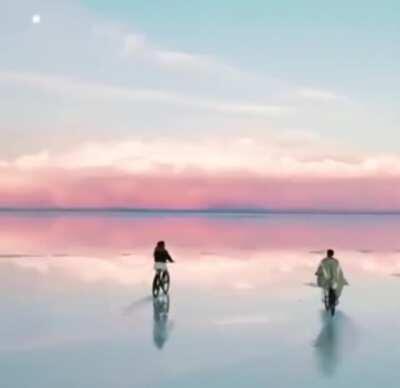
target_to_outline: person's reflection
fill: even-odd
[[[321,316],[323,326],[314,344],[319,369],[325,376],[332,376],[336,371],[345,353],[355,347],[356,332],[350,320],[346,315],[339,311],[337,312],[335,317],[333,318],[323,310]]]
[[[158,349],[162,349],[166,342],[169,336],[170,324],[168,321],[168,317],[170,305],[170,299],[168,294],[166,295],[163,294],[153,299],[153,316],[154,320],[153,325],[153,340],[155,345]]]

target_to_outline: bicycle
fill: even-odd
[[[334,316],[337,302],[337,299],[335,290],[331,288],[330,287],[328,291],[324,293],[324,303],[326,311],[331,313],[331,316]]]
[[[157,298],[160,293],[161,289],[164,293],[164,294],[168,294],[170,286],[170,278],[169,274],[167,270],[161,270],[157,271],[154,277],[152,287],[152,293],[154,298]]]

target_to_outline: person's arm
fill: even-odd
[[[315,273],[315,276],[320,276],[322,272],[322,264],[319,264],[319,265]]]
[[[174,261],[167,250],[165,250],[165,252],[166,258],[168,262],[174,263]]]
[[[342,280],[344,285],[349,285],[349,284],[345,277],[344,278],[344,274],[341,266],[340,265],[339,263],[339,276],[340,276]]]

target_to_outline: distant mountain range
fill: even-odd
[[[400,210],[372,210],[364,209],[366,210],[328,209],[275,209],[253,208],[216,208],[194,209],[140,208],[112,207],[70,207],[66,208],[48,207],[10,207],[8,208],[0,208],[0,212],[45,212],[49,213],[54,212],[81,212],[94,213],[98,212],[109,213],[119,213],[123,212],[157,214],[155,213],[174,214],[235,214],[252,215],[283,214],[300,214],[327,215],[331,214],[344,215],[400,215]]]

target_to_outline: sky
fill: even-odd
[[[397,1],[338,1],[327,4],[312,0],[290,1],[190,1],[148,2],[129,0],[0,0],[0,100],[0,207],[114,207],[183,209],[224,208],[247,208],[370,211],[400,210],[400,116],[398,108],[400,83],[399,67],[400,5]]]

